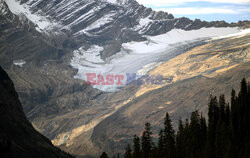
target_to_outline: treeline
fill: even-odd
[[[223,94],[217,100],[217,97],[211,95],[208,105],[208,122],[198,111],[194,111],[191,115],[190,120],[186,119],[185,121],[179,120],[179,123],[177,132],[174,131],[171,120],[168,113],[166,115],[164,119],[164,128],[160,130],[157,144],[156,146],[152,140],[151,124],[146,122],[144,131],[140,139],[136,134],[133,140],[133,150],[128,143],[128,145],[123,158],[250,158],[250,89],[250,85],[244,78],[241,82],[241,88],[237,96],[235,90],[232,90],[231,95],[231,104],[225,102],[225,98]],[[108,157],[106,153],[100,157],[104,158]]]

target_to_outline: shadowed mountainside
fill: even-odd
[[[62,157],[66,158],[73,157],[68,154],[53,146],[49,139],[48,139],[39,133],[33,128],[31,124],[27,119],[23,111],[22,106],[18,98],[18,95],[15,90],[14,85],[5,71],[0,67],[0,97],[1,95],[0,104],[0,145],[1,157],[52,157]]]

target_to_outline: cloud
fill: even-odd
[[[232,9],[222,8],[210,8],[206,7],[208,8],[203,7],[199,8],[195,7],[187,7],[183,8],[167,8],[155,9],[153,10],[159,11],[163,11],[174,14],[181,15],[186,15],[203,14],[237,14],[238,12]]]
[[[137,0],[139,3],[147,6],[161,7],[162,6],[171,6],[178,5],[189,2],[205,2],[218,3],[222,3],[239,4],[245,4],[250,3],[250,0]]]
[[[240,12],[243,13],[250,13],[250,9],[248,8],[241,8],[237,10]]]
[[[152,8],[157,11],[163,11],[171,13],[175,15],[195,15],[202,14],[200,15],[219,14],[246,14],[250,12],[250,0],[137,0],[147,6]]]
[[[220,20],[224,20],[228,22],[236,22],[240,20],[249,20],[250,16],[250,0],[137,0],[139,3],[145,5],[143,6],[149,7],[157,11],[164,11],[170,13],[171,13],[176,17],[183,17],[183,16],[187,17],[191,19],[195,19],[197,18],[203,20],[209,21]]]

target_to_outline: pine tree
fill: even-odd
[[[218,121],[219,111],[218,104],[216,96],[214,98],[211,94],[210,98],[208,110],[208,133],[207,148],[208,146],[207,151],[208,157],[212,158],[215,157],[215,145],[216,129]]]
[[[216,126],[215,144],[215,152],[217,157],[224,157],[223,153],[225,152],[225,148],[227,139],[226,133],[227,133],[226,123],[225,118],[226,120],[225,109],[225,97],[224,95],[220,95],[219,100],[219,119]]]
[[[190,155],[188,147],[190,143],[190,129],[189,120],[187,119],[186,118],[185,123],[183,134],[183,138],[184,150],[184,158],[188,158],[190,157],[189,153]]]
[[[151,155],[149,156],[152,158],[159,158],[159,153],[158,150],[159,152],[157,145],[156,147],[154,143],[152,143]]]
[[[248,101],[248,92],[247,88],[248,86],[246,81],[244,77],[241,82],[241,85],[239,94],[237,99],[239,100],[236,103],[238,107],[238,114],[237,118],[238,124],[238,130],[236,133],[239,135],[234,138],[238,139],[238,147],[239,153],[238,157],[243,157],[245,154],[242,149],[246,143],[247,144],[249,142],[248,137],[249,139],[249,112],[248,114],[249,110],[248,104],[250,104]]]
[[[215,147],[216,157],[220,158],[221,157],[223,158],[224,156],[226,144],[227,139],[226,135],[227,131],[225,123],[220,120],[218,124],[217,125],[216,132],[215,143]]]
[[[194,111],[194,113],[193,111],[191,115],[190,130],[190,142],[189,147],[190,157],[193,158],[199,157],[199,155],[201,151],[201,144],[200,139],[201,135],[200,130],[200,117],[198,111]]]
[[[132,158],[132,156],[131,151],[132,153],[129,143],[126,148],[125,155],[124,153],[124,158]]]
[[[238,106],[236,104],[237,96],[236,98],[236,93],[234,89],[232,89],[231,96],[231,117],[232,131],[233,143],[236,143],[237,139],[238,138],[236,138],[238,134],[237,135],[238,127],[238,115],[239,111],[238,110]]]
[[[229,127],[230,121],[230,109],[229,104],[228,102],[225,108],[225,123],[227,127]]]
[[[164,153],[162,152],[164,151],[163,140],[164,139],[163,130],[161,129],[159,133],[158,146],[158,155],[159,157],[163,157]]]
[[[205,150],[207,138],[207,127],[206,120],[202,115],[201,113],[200,122],[200,139],[199,137],[200,141],[201,151],[200,150],[201,154],[200,152],[200,157],[205,157]]]
[[[142,143],[141,141],[142,147],[142,157],[145,158],[150,158],[152,147],[152,136],[151,127],[150,123],[146,123],[145,126],[145,128],[141,139]]]
[[[108,156],[106,152],[103,152],[100,157],[101,158],[108,158]]]
[[[140,138],[136,135],[134,135],[133,143],[134,143],[133,158],[140,158],[141,149],[140,148]]]
[[[223,123],[225,120],[225,96],[223,95],[221,95],[219,99],[219,121],[220,119]]]
[[[184,126],[182,120],[179,120],[178,131],[177,130],[176,141],[176,157],[179,158],[183,158],[185,154],[185,146],[184,139],[185,141],[184,134]]]
[[[164,156],[168,158],[175,158],[175,131],[174,131],[172,126],[172,122],[168,113],[167,112],[164,120],[164,131],[163,129],[164,137],[163,141],[164,151]]]

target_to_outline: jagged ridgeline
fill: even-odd
[[[134,135],[133,144],[133,150],[128,143],[128,145],[124,154],[124,158],[249,158],[250,156],[250,85],[244,78],[241,82],[241,87],[238,96],[233,88],[231,94],[231,103],[226,103],[224,95],[220,96],[218,100],[216,96],[210,95],[210,99],[208,105],[208,120],[197,111],[194,111],[191,115],[190,119],[183,120],[179,120],[178,130],[175,132],[169,115],[167,112],[164,121],[164,129],[160,130],[157,144],[153,140],[153,134],[151,131],[151,124],[146,122],[144,131],[140,139],[137,135]],[[108,157],[105,152],[99,157],[104,158]]]

